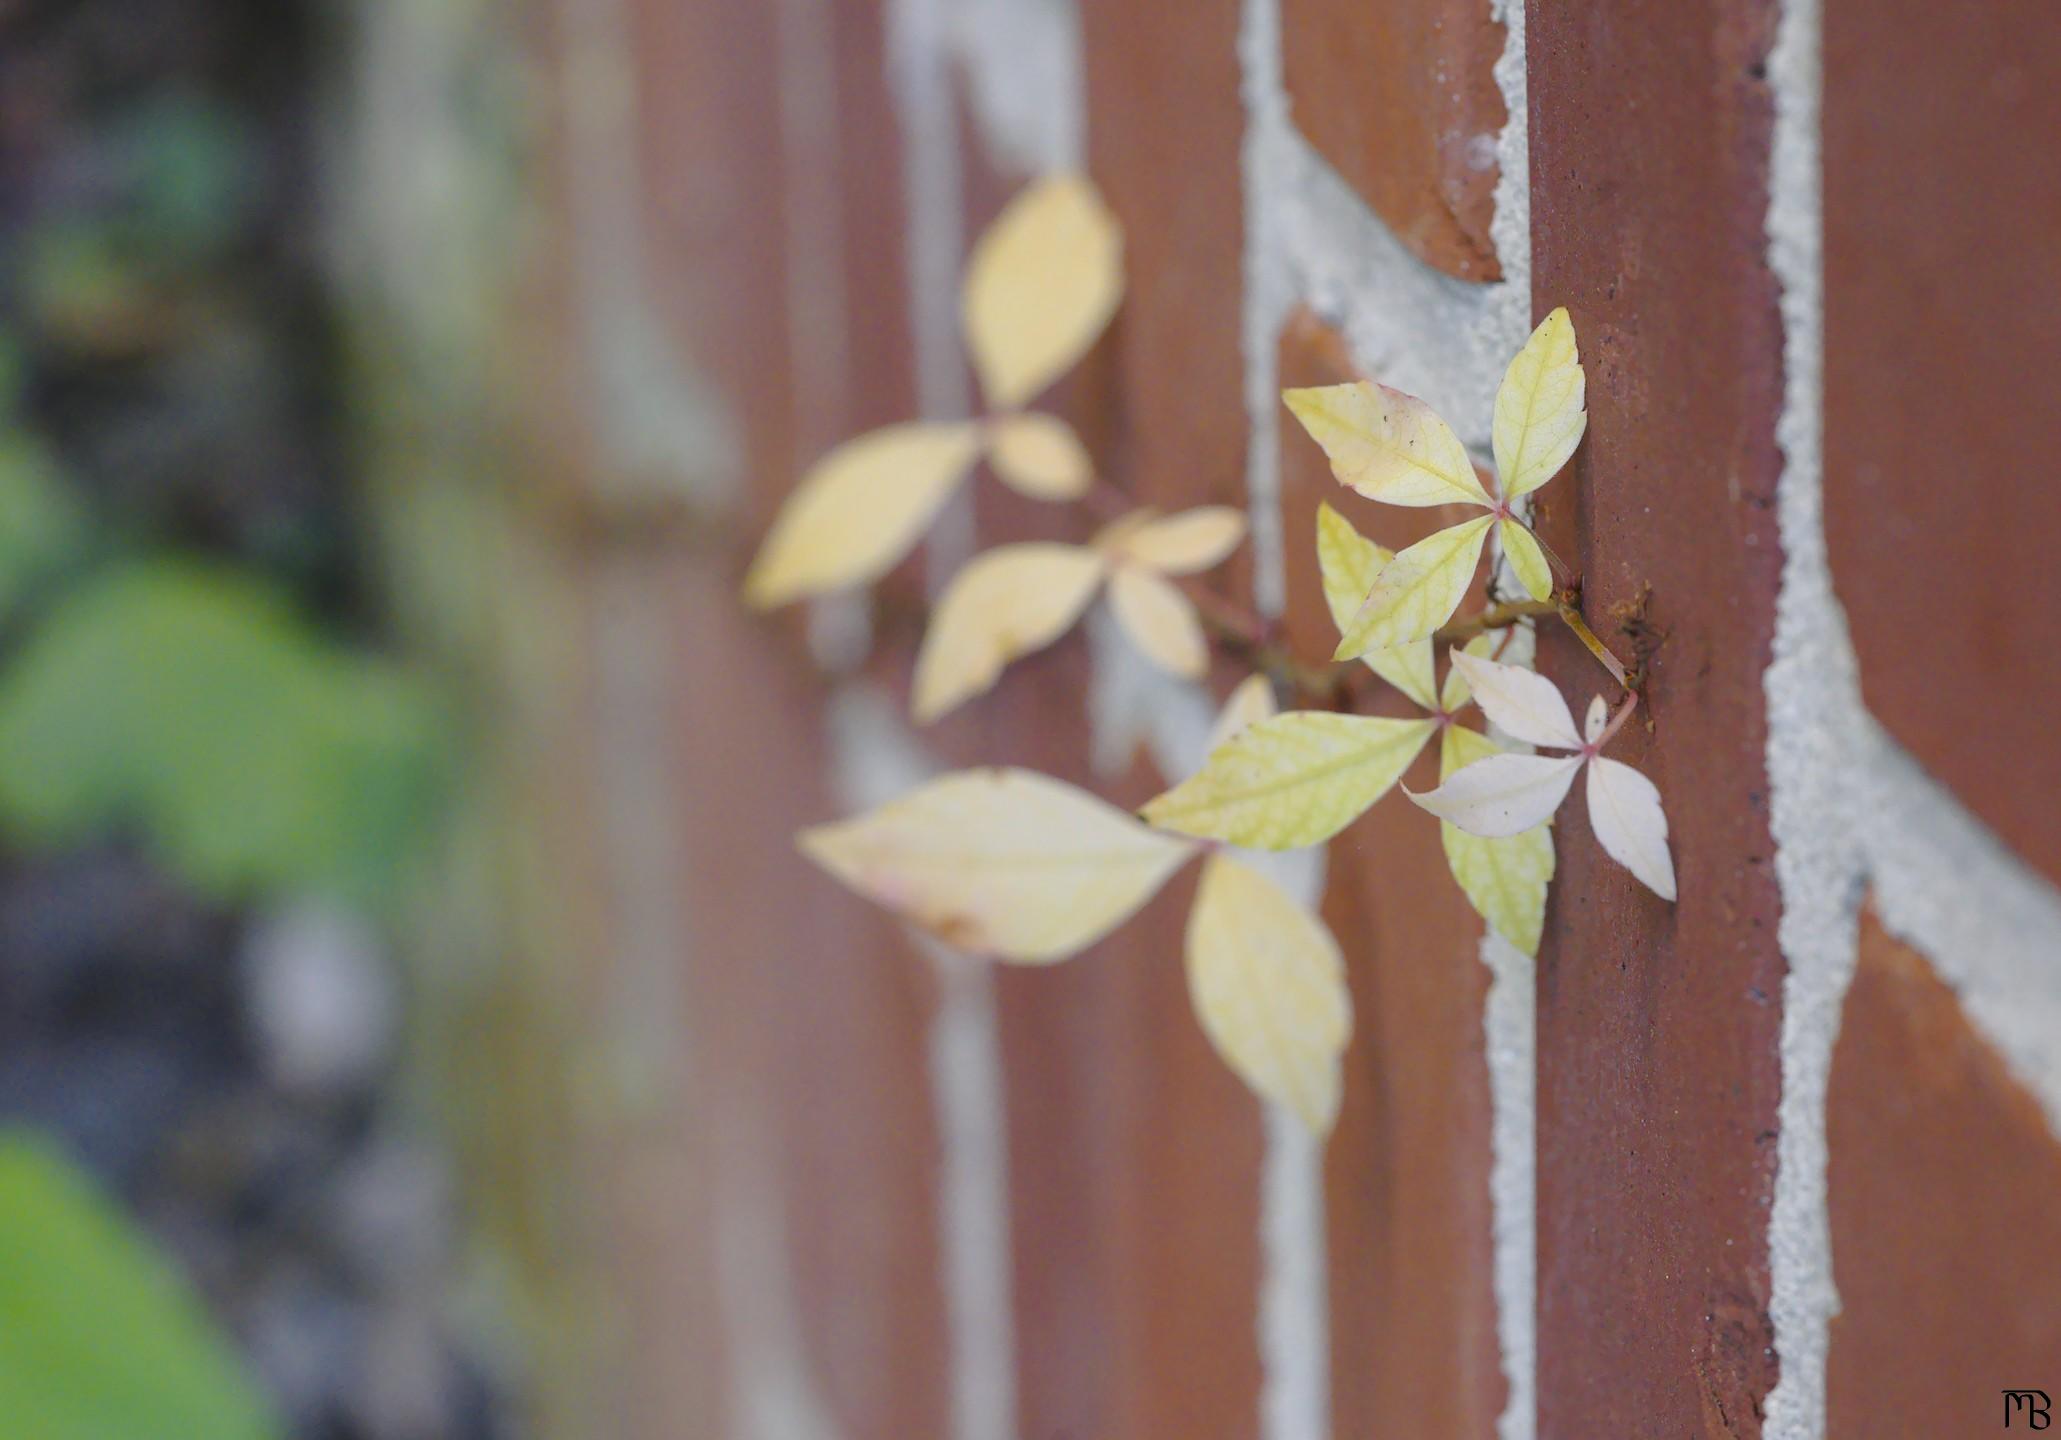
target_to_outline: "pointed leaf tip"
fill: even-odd
[[[1668,845],[1668,827],[1657,788],[1641,773],[1619,762],[1599,757],[1590,761],[1587,790],[1591,826],[1601,847],[1657,895],[1671,903],[1677,898],[1675,874]]]
[[[1585,377],[1578,358],[1574,328],[1565,306],[1554,310],[1542,321],[1509,365],[1495,400],[1492,440],[1501,491],[1507,500],[1527,494],[1552,479],[1567,462],[1586,430]]]
[[[1412,507],[1465,503],[1487,507],[1491,503],[1460,440],[1423,400],[1368,382],[1283,391],[1283,402],[1325,452],[1339,483],[1380,502]]]

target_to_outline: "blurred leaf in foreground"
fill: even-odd
[[[8,1433],[45,1440],[154,1440],[172,1436],[228,1440],[265,1440],[280,1433],[272,1417],[179,1274],[73,1167],[21,1132],[0,1132],[0,1408]]]
[[[262,889],[316,890],[360,905],[384,902],[436,792],[441,748],[438,710],[404,672],[325,644],[271,590],[249,579],[204,565],[159,559],[114,566],[65,597],[0,674],[0,829],[19,842],[46,847],[75,843],[112,824],[133,824],[198,889],[227,898]]]
[[[19,433],[0,434],[0,619],[5,617],[29,589],[78,552],[87,536],[88,522],[84,507],[65,483],[53,460],[41,446]]]

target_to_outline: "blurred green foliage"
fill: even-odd
[[[49,452],[25,434],[0,432],[0,621],[4,621],[33,588],[78,555],[88,538],[88,517],[76,494],[65,484]]]
[[[187,559],[145,558],[107,564],[67,590],[0,670],[0,829],[15,843],[45,848],[75,843],[111,825],[132,824],[150,840],[168,865],[205,893],[227,899],[269,890],[316,890],[372,910],[384,906],[430,814],[443,758],[441,714],[421,686],[392,663],[343,649],[320,638],[270,588],[240,572]]]
[[[45,1145],[20,1133],[0,1132],[0,1411],[8,1434],[44,1440],[268,1440],[279,1428],[179,1274],[82,1175]]]

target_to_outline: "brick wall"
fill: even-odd
[[[592,909],[576,1018],[601,1075],[572,1242],[604,1302],[593,1361],[622,1433],[654,1437],[1549,1436],[1960,1433],[1994,1425],[1999,1388],[2061,1383],[2061,1303],[2040,1282],[2061,1254],[2040,1198],[2061,1159],[2061,856],[2039,642],[2061,522],[2035,460],[2060,423],[2037,387],[2056,338],[2053,157],[2058,33],[2033,0],[1997,0],[1980,18],[1851,0],[1670,0],[1612,6],[1348,0],[554,0],[534,28],[548,167],[533,299],[553,359],[533,380],[547,481],[592,534],[567,560],[580,676],[554,714],[575,858],[550,878]],[[995,973],[923,946],[802,864],[789,832],[971,762],[1029,764],[1134,803],[1191,762],[1209,696],[1156,679],[1091,626],[930,732],[903,723],[918,604],[979,544],[1085,534],[1078,521],[983,486],[879,593],[766,623],[731,602],[746,557],[802,465],[839,437],[890,419],[964,411],[953,278],[967,242],[1028,174],[1084,164],[1125,225],[1130,292],[1115,327],[1059,395],[1108,476],[1147,502],[1247,506],[1255,544],[1234,579],[1312,655],[1328,640],[1309,547],[1315,505],[1332,486],[1312,447],[1280,425],[1279,388],[1363,374],[1426,397],[1484,452],[1494,384],[1538,312],[1570,306],[1591,376],[1589,440],[1540,506],[1541,533],[1586,572],[1591,616],[1641,614],[1662,635],[1635,757],[1667,796],[1683,899],[1668,908],[1600,859],[1572,805],[1538,965],[1491,939],[1428,865],[1428,816],[1387,804],[1331,847],[1320,903],[1346,950],[1357,1018],[1338,1133],[1321,1154],[1220,1067],[1191,1019],[1178,959],[1184,884],[1067,966]],[[1590,662],[1549,634],[1539,663],[1580,694]]]

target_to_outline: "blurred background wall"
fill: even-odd
[[[2041,633],[2061,512],[2038,467],[2061,434],[2038,388],[2061,333],[2053,247],[2061,34],[2034,0],[1963,9],[1841,0],[1662,0],[1607,7],[1349,0],[366,0],[81,0],[0,7],[0,406],[0,1434],[793,1438],[1987,1434],[2005,1389],[2061,1382],[2050,1184],[2061,1169],[2061,839]],[[1055,395],[1111,481],[1151,504],[1244,506],[1255,538],[1223,582],[1313,656],[1331,643],[1308,541],[1329,471],[1279,420],[1278,389],[1366,375],[1427,398],[1479,447],[1502,364],[1545,309],[1571,307],[1589,368],[1590,438],[1540,514],[1617,643],[1650,653],[1650,728],[1630,742],[1667,797],[1683,902],[1665,909],[1597,860],[1572,813],[1538,963],[1491,938],[1443,878],[1429,816],[1387,805],[1331,847],[1321,903],[1346,952],[1357,1018],[1338,1130],[1322,1151],[1239,1087],[1194,1025],[1177,956],[1188,879],[1067,966],[997,972],[923,944],[804,865],[791,833],[965,764],[1025,764],[1136,804],[1181,770],[1233,672],[1173,685],[1095,623],[929,731],[902,718],[925,601],[978,545],[1086,535],[1079,520],[981,483],[877,590],[766,621],[734,599],[755,542],[803,467],[842,437],[895,419],[967,413],[955,280],[968,243],[1028,177],[1066,167],[1088,171],[1125,227],[1129,292],[1112,331]],[[1591,662],[1549,635],[1540,668],[1567,683]],[[1448,518],[1427,510],[1378,537],[1399,547]]]

